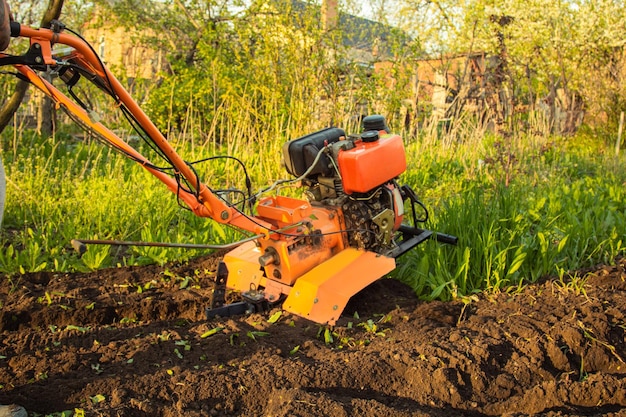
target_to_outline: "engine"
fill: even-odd
[[[340,207],[343,213],[347,238],[350,246],[381,253],[385,253],[394,247],[394,235],[402,223],[404,212],[404,196],[395,179],[406,170],[406,159],[402,137],[390,133],[383,116],[373,115],[365,118],[363,122],[364,130],[361,134],[347,136],[343,130],[335,127],[327,128],[288,142],[283,147],[284,160],[287,171],[298,178],[306,188],[307,197],[311,202],[327,206]]]

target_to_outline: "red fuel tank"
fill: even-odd
[[[402,139],[399,135],[389,134],[383,134],[378,140],[367,142],[363,140],[356,141],[354,148],[340,151],[338,157],[338,163],[344,190],[347,194],[368,192],[403,173],[406,169],[406,157]]]

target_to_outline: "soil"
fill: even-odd
[[[626,415],[626,259],[617,259],[616,264],[579,272],[573,280],[550,279],[508,292],[481,295],[451,302],[427,302],[418,300],[408,287],[392,279],[380,280],[353,298],[344,316],[332,330],[276,309],[262,314],[206,320],[205,313],[219,256],[207,256],[182,265],[119,268],[84,274],[38,273],[0,279],[0,404],[20,404],[33,416],[78,410],[86,415],[129,416],[457,416],[534,415],[559,416]]]

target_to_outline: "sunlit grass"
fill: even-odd
[[[573,138],[529,138],[522,135],[512,139],[506,145],[515,162],[506,167],[489,138],[481,143],[457,143],[451,151],[438,148],[425,149],[418,144],[411,145],[412,155],[422,161],[417,173],[407,172],[404,179],[423,193],[428,206],[433,207],[430,228],[459,237],[459,246],[447,247],[434,242],[428,242],[402,259],[395,275],[413,287],[423,297],[448,299],[481,290],[502,291],[525,282],[533,282],[545,276],[561,276],[571,271],[601,263],[611,263],[615,257],[624,253],[624,240],[626,236],[626,213],[624,185],[626,181],[626,162],[610,154],[603,143],[582,134]]]
[[[406,135],[408,168],[401,181],[412,186],[431,212],[428,228],[460,237],[458,246],[448,246],[430,241],[399,259],[399,267],[394,274],[426,298],[451,299],[482,290],[504,291],[549,275],[562,277],[566,272],[600,263],[609,263],[624,251],[626,212],[624,203],[625,161],[610,154],[611,146],[587,134],[566,138],[518,133],[506,138],[462,123],[463,128],[445,133],[424,129],[414,136]],[[96,143],[80,140],[68,135],[58,135],[56,139],[43,139],[25,131],[13,147],[5,138],[4,159],[8,176],[7,204],[1,237],[0,272],[11,275],[40,270],[74,271],[128,264],[163,263],[173,260],[183,261],[207,251],[157,248],[129,248],[92,247],[81,260],[69,244],[73,238],[87,238],[221,244],[240,239],[241,235],[180,208],[174,195],[140,167]],[[279,130],[261,131],[256,127],[233,123],[225,117],[221,122],[221,135],[230,139],[220,144],[180,134],[170,138],[175,147],[190,161],[216,155],[231,155],[241,158],[248,168],[256,190],[287,175],[281,165],[281,147],[285,141],[302,133]],[[219,160],[196,166],[204,181],[213,187],[244,187],[241,166],[231,161]]]

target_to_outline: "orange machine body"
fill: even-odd
[[[29,28],[12,22],[11,34],[31,39],[31,49],[24,56],[10,56],[0,53],[5,65],[13,65],[20,74],[54,101],[57,107],[66,110],[75,121],[136,162],[160,180],[197,215],[253,233],[254,241],[248,240],[224,256],[223,260],[227,270],[226,287],[243,293],[260,290],[269,303],[282,302],[286,310],[319,323],[335,324],[350,297],[395,268],[395,257],[422,241],[420,228],[401,232],[408,239],[391,252],[393,234],[400,230],[403,214],[403,192],[394,181],[407,167],[402,139],[383,130],[367,129],[375,135],[348,140],[341,129],[328,129],[308,136],[287,147],[288,171],[310,185],[317,183],[320,198],[311,202],[278,195],[261,199],[256,207],[256,214],[248,214],[224,199],[201,181],[191,164],[183,159],[86,42],[80,37],[63,33],[63,25],[56,25],[54,30]],[[41,76],[40,71],[73,71],[89,80],[112,97],[115,105],[126,111],[173,169],[169,172],[154,164],[105,126],[71,91],[73,77],[65,81],[71,98]],[[74,48],[69,54],[54,53],[52,48],[55,43]]]

